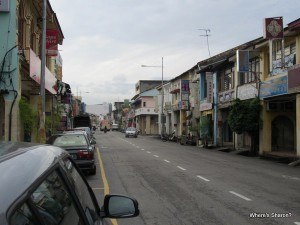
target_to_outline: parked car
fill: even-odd
[[[87,225],[96,224],[103,225],[103,218],[125,218],[134,217],[139,214],[138,203],[135,199],[124,196],[116,195],[105,195],[103,207],[100,208],[93,191],[69,154],[64,150],[58,147],[49,145],[38,145],[30,143],[22,143],[0,142],[0,178],[1,182],[0,189],[0,224],[3,225],[53,225],[63,224],[66,225]]]
[[[52,136],[48,139],[47,143],[53,145],[63,148],[71,155],[81,170],[86,171],[93,175],[96,174],[96,167],[94,157],[94,148],[95,141],[89,139],[85,132],[79,131],[73,131],[71,132],[67,132],[60,134],[56,134]]]
[[[82,130],[86,131],[87,135],[88,133],[89,138],[92,138],[94,133],[95,132],[91,131],[92,130],[88,127],[76,127],[72,129],[76,131],[77,129],[78,131]]]
[[[128,127],[125,132],[125,137],[133,137],[137,138],[138,134],[138,130],[134,127]]]
[[[112,124],[111,129],[112,131],[116,131],[114,130],[118,131],[119,129],[119,125],[117,124]]]

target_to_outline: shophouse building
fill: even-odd
[[[42,14],[42,1],[29,1],[21,0],[19,1],[10,1],[8,10],[4,12],[0,12],[0,30],[1,38],[0,42],[1,48],[0,52],[1,62],[1,81],[0,88],[1,92],[0,99],[1,110],[0,117],[1,129],[0,133],[1,139],[19,141],[24,140],[25,134],[23,125],[20,119],[19,102],[22,96],[24,101],[31,105],[34,110],[40,108],[40,89],[41,67],[41,55],[40,48],[41,44],[42,26],[41,22]],[[46,24],[48,41],[47,42],[47,55],[45,76],[46,106],[46,115],[51,115],[56,101],[57,89],[57,77],[59,66],[57,66],[58,61],[57,57],[58,55],[57,46],[62,43],[64,37],[55,13],[52,9],[49,1],[47,1],[47,20]],[[36,130],[33,130],[29,133],[31,141],[35,141],[38,134]]]
[[[158,111],[156,107],[156,102],[157,96],[159,92],[156,88],[154,88],[147,91],[140,93],[132,98],[133,101],[131,105],[134,110],[134,123],[136,127],[136,128],[140,130],[141,134],[150,135],[157,135],[158,133]]]
[[[267,154],[291,156],[300,156],[300,18],[287,25],[283,31],[281,37],[271,38],[266,37],[265,42],[256,47],[256,50],[259,50],[261,59],[261,70],[260,91],[259,96],[262,101],[263,108],[262,113],[263,124],[260,134],[259,150],[260,154]]]

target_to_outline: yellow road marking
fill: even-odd
[[[108,193],[110,192],[108,182],[106,178],[106,175],[102,161],[100,153],[99,148],[95,149],[97,150],[99,163],[100,168],[101,172],[101,175],[104,186],[104,195],[110,194]],[[115,219],[111,219],[111,223],[114,225],[118,225],[117,220]]]

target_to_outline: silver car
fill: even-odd
[[[137,138],[138,134],[138,130],[134,127],[128,127],[125,132],[125,136],[126,138],[129,137],[133,137]]]

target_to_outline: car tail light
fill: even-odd
[[[94,157],[94,155],[92,151],[84,150],[79,150],[77,153],[77,158],[80,159],[85,159],[92,160]]]

